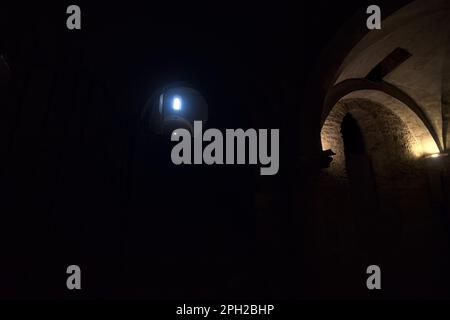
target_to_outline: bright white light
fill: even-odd
[[[172,108],[177,111],[180,110],[181,110],[182,105],[182,101],[180,97],[174,97],[173,100],[172,104]]]
[[[448,155],[447,153],[436,153],[434,154],[429,155],[425,158],[437,158],[449,156]]]
[[[433,154],[429,157],[434,158],[436,158],[440,156],[439,154]]]

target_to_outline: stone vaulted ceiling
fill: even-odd
[[[381,30],[370,31],[349,53],[340,67],[336,78],[335,85],[349,79],[359,79],[366,78],[370,71],[398,47],[405,50],[412,55],[402,62],[389,73],[383,77],[382,81],[392,85],[409,95],[417,104],[426,116],[436,133],[440,143],[447,150],[450,145],[449,119],[450,114],[450,2],[446,0],[417,0],[405,6],[390,16],[383,18]]]

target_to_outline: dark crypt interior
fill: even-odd
[[[367,1],[315,1],[296,2],[159,2],[80,2],[82,30],[68,30],[66,9],[71,3],[59,3],[3,1],[0,7],[1,200],[0,205],[0,299],[396,299],[450,299],[449,259],[450,150],[450,2],[442,0],[378,1],[382,14],[382,30],[367,30]],[[173,144],[166,133],[156,134],[148,105],[163,91],[178,85],[204,100],[208,128],[263,128],[280,130],[280,165],[277,175],[259,175],[259,165],[174,165],[170,158]],[[66,287],[66,267],[72,264],[81,266],[83,290],[68,291]],[[366,286],[366,266],[376,264],[382,269],[382,290],[369,291]]]

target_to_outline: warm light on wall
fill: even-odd
[[[444,157],[449,155],[446,153],[433,153],[435,154],[431,154],[425,157],[426,159],[433,158],[439,158]]]
[[[427,137],[422,139],[422,152],[421,156],[425,155],[426,156],[432,155],[439,154],[440,151],[435,141],[430,137]]]
[[[425,153],[424,153],[422,144],[417,142],[418,141],[414,141],[413,145],[412,143],[411,151],[414,156],[418,158],[422,157]]]

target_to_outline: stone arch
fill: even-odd
[[[334,177],[343,181],[347,179],[346,162],[341,127],[344,118],[348,113],[355,119],[361,129],[367,154],[371,157],[376,174],[381,183],[404,174],[413,174],[417,157],[421,154],[422,144],[418,137],[400,117],[392,110],[381,104],[365,98],[357,97],[347,97],[338,102],[329,114],[321,130],[321,137],[323,148],[332,150],[335,154],[330,167],[325,171]]]
[[[450,30],[448,19],[450,15],[450,4],[444,0],[431,0],[426,2],[417,0],[406,4],[390,15],[386,15],[382,22],[383,28],[377,32],[369,32],[356,43],[341,62],[338,69],[333,78],[333,85],[330,90],[345,86],[353,91],[359,89],[354,86],[383,91],[400,100],[413,110],[426,126],[436,142],[440,152],[448,149],[447,142],[449,115],[447,97],[448,85],[446,79],[448,75],[448,49]],[[367,80],[374,68],[383,62],[385,58],[398,48],[408,52],[409,58],[401,61],[385,74],[383,74],[381,81],[371,82]],[[330,108],[335,104],[331,103]]]
[[[445,55],[446,59],[443,61],[442,72],[441,93],[442,127],[442,132],[445,149],[448,150],[450,149],[450,32],[446,36],[446,42]]]
[[[437,132],[429,119],[416,102],[407,94],[401,90],[390,84],[385,82],[376,83],[365,79],[348,79],[330,89],[325,99],[324,107],[324,111],[322,115],[321,128],[322,128],[335,105],[342,99],[357,98],[361,98],[370,100],[389,109],[395,114],[404,122],[406,127],[419,143],[415,145],[413,152],[416,157],[427,155],[439,152],[443,150],[442,143]],[[323,141],[325,137],[321,133],[321,140]]]

